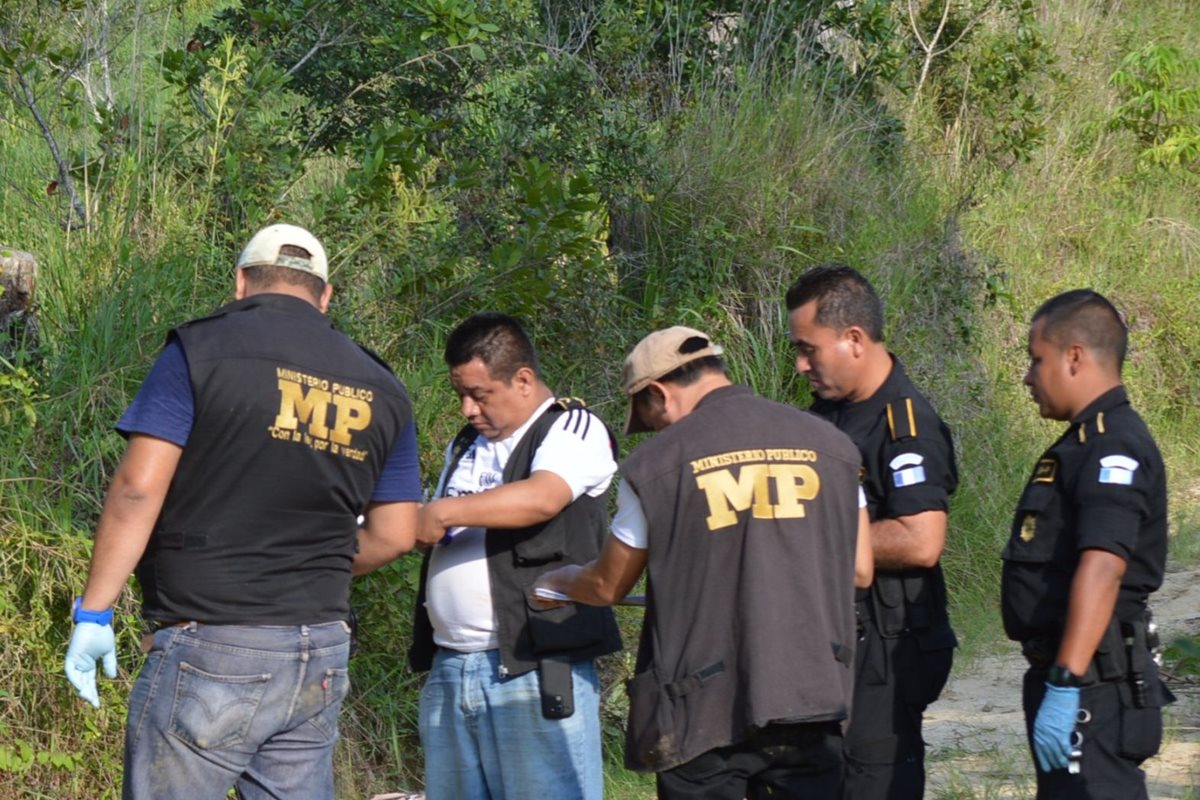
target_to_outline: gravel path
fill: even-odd
[[[925,728],[928,745],[929,799],[934,800],[968,798],[987,800],[1033,797],[1032,762],[1026,746],[1020,700],[1020,679],[1026,664],[1014,644],[998,655],[980,658],[966,671],[956,671],[938,701],[927,711]],[[1161,753],[1145,765],[1152,800],[1200,800],[1200,680],[1164,675],[1179,700],[1167,710],[1168,729]],[[1200,635],[1200,568],[1168,572],[1163,588],[1154,596],[1153,609],[1166,643],[1181,635]]]

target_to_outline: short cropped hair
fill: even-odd
[[[841,332],[852,326],[858,326],[875,342],[883,342],[883,306],[873,287],[859,272],[848,266],[840,264],[825,264],[813,268],[802,274],[787,291],[786,303],[789,313],[813,300],[817,302],[815,320],[818,324]]]
[[[1062,293],[1044,302],[1033,315],[1031,325],[1043,322],[1042,336],[1062,348],[1078,343],[1111,359],[1119,372],[1126,356],[1128,337],[1127,328],[1119,312],[1109,300],[1093,290],[1078,289]]]
[[[299,269],[278,265],[255,265],[241,268],[247,286],[258,291],[264,291],[281,284],[302,287],[313,298],[314,302],[319,302],[327,284],[318,276]],[[307,257],[307,251],[299,249]]]
[[[463,365],[476,358],[481,360],[494,378],[508,383],[520,368],[529,367],[540,379],[541,375],[537,356],[531,341],[519,321],[513,317],[499,312],[481,312],[473,315],[462,322],[451,332],[445,348],[444,357],[446,364],[451,368]]]

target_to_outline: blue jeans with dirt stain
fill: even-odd
[[[338,736],[337,713],[348,688],[349,627],[341,621],[305,626],[188,625],[158,629],[130,699],[125,748],[124,800],[222,800],[235,785],[244,800],[330,800],[333,796],[332,751]]]
[[[516,677],[501,675],[499,650],[468,653],[439,649],[420,697],[420,732],[425,758],[425,789],[428,800],[600,800],[603,790],[599,712],[599,680],[592,660],[572,662],[574,713],[563,720],[543,717],[538,672],[532,671]]]

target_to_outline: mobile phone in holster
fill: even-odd
[[[545,658],[538,661],[538,673],[543,717],[550,719],[566,719],[574,713],[573,698],[573,675],[570,661],[558,658]]]

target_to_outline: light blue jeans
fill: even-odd
[[[170,627],[159,630],[130,697],[125,749],[124,800],[224,800],[229,788],[236,786],[244,800],[330,800],[333,796],[332,753],[338,734],[337,720],[340,704],[348,689],[349,628],[342,621],[308,626],[231,626],[227,625]]]
[[[592,660],[572,663],[574,714],[566,719],[546,719],[542,714],[537,670],[515,677],[501,677],[499,650],[464,654],[440,648],[420,696],[420,733],[425,755],[425,787],[428,800],[601,800],[603,789],[599,713],[599,680]]]

